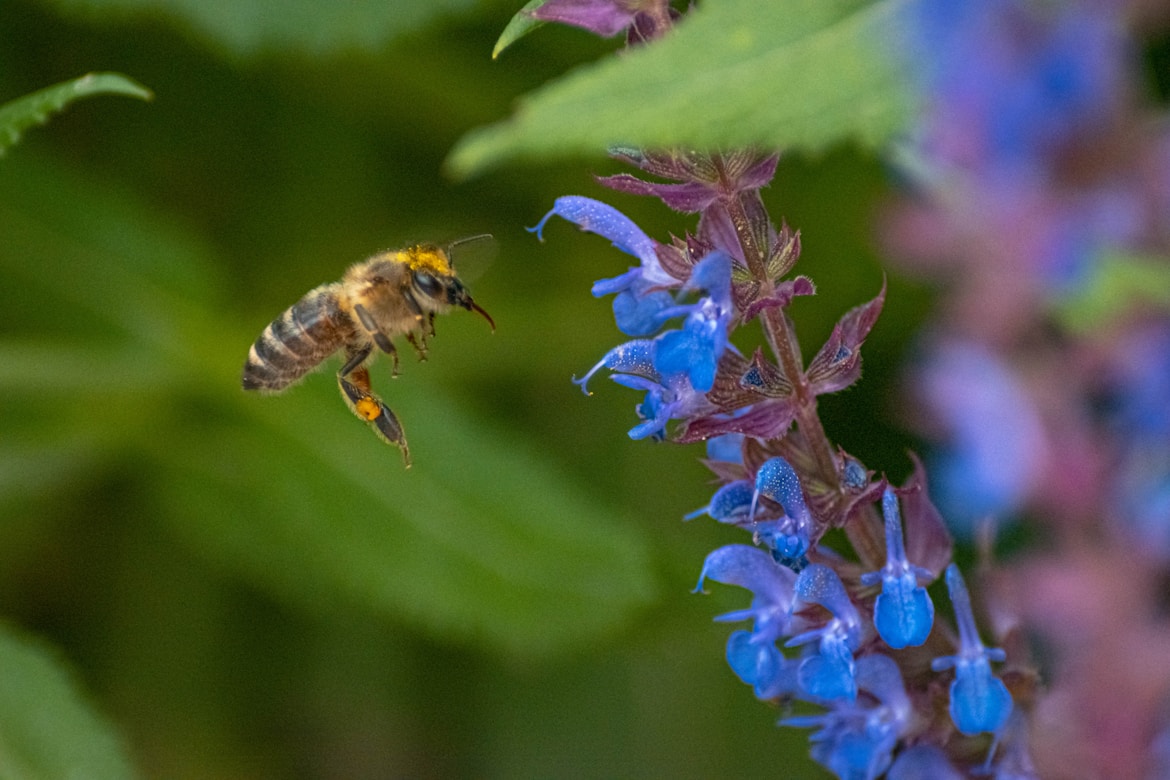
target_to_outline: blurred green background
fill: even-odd
[[[621,170],[603,157],[509,166],[461,183],[444,177],[443,159],[464,132],[507,116],[518,96],[619,46],[576,30],[547,26],[491,61],[492,44],[520,3],[214,3],[50,0],[0,4],[0,103],[93,70],[124,72],[155,92],[153,103],[104,96],[74,104],[0,158],[0,611],[74,674],[83,704],[112,726],[141,776],[162,778],[591,777],[824,777],[807,758],[807,733],[774,727],[778,713],[755,700],[722,661],[728,629],[710,618],[748,603],[745,590],[690,594],[706,552],[746,537],[706,521],[680,522],[712,492],[699,448],[629,441],[636,395],[601,380],[587,399],[570,383],[622,339],[590,283],[623,272],[631,259],[561,222],[549,224],[544,245],[525,233],[562,193],[604,197],[660,240],[694,226],[655,202],[607,193],[590,176]],[[404,423],[416,465],[410,470],[342,406],[330,366],[279,398],[244,395],[237,378],[249,345],[268,322],[307,290],[375,251],[423,239],[443,242],[484,231],[495,235],[499,254],[469,285],[499,329],[459,311],[439,321],[426,364],[404,351],[400,377],[376,363],[373,382]],[[810,355],[843,311],[875,295],[883,277],[870,237],[885,178],[877,161],[842,146],[816,158],[786,157],[765,202],[803,234],[802,272],[817,281],[818,293],[792,310]],[[865,347],[867,372],[859,386],[822,402],[829,435],[869,465],[900,479],[909,469],[894,403],[899,359],[927,304],[922,293],[893,277],[885,314]]]

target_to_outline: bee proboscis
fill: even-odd
[[[398,371],[398,355],[392,339],[402,334],[415,350],[420,360],[425,359],[428,337],[434,335],[434,316],[457,306],[482,315],[495,330],[491,316],[476,304],[455,272],[447,250],[433,244],[419,244],[399,250],[385,251],[350,267],[339,282],[324,284],[310,291],[265,328],[250,349],[242,374],[243,389],[277,393],[283,391],[337,352],[343,350],[343,364],[336,375],[345,402],[356,415],[370,424],[380,438],[401,448],[406,467],[410,466],[409,451],[403,429],[395,414],[372,391],[367,363],[376,350],[390,354],[395,377]],[[459,243],[488,236],[478,236]]]

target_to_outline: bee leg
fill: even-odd
[[[399,361],[398,351],[388,337],[380,331],[373,334],[374,341],[380,349],[391,357],[392,361],[392,377],[398,377]]]
[[[379,329],[373,318],[362,304],[356,304],[353,309],[362,326],[369,334],[375,343],[382,351],[391,356],[393,363],[392,376],[398,377],[399,360],[397,351],[389,337]]]
[[[417,340],[413,332],[406,333],[407,341],[412,345],[416,352],[421,363],[427,359],[427,351],[426,338],[425,334],[421,334]]]
[[[416,321],[420,326],[420,332],[425,332],[425,328],[422,327],[424,320],[424,314],[417,301],[409,291],[406,291],[403,297],[406,304],[413,314]],[[433,334],[433,325],[434,313],[429,313],[430,323],[430,329]]]
[[[405,466],[409,468],[411,464],[407,442],[402,428],[395,414],[377,397],[372,392],[368,369],[362,364],[369,356],[371,348],[366,348],[349,353],[349,358],[338,374],[338,381],[344,400],[355,415],[371,424],[377,434],[385,441],[398,447],[402,452]]]

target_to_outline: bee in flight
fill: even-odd
[[[410,465],[409,451],[403,430],[395,414],[372,391],[367,363],[376,348],[393,358],[393,376],[398,374],[398,356],[392,338],[403,334],[422,360],[426,357],[427,338],[434,334],[434,316],[457,306],[482,315],[495,330],[491,316],[475,303],[454,270],[447,250],[433,244],[420,244],[399,250],[380,253],[349,268],[340,282],[324,284],[312,290],[267,326],[251,347],[242,374],[243,389],[278,393],[303,377],[340,349],[344,351],[344,361],[337,375],[343,399],[357,416],[370,423],[380,438],[401,448],[406,466]],[[457,243],[488,237],[477,236]]]

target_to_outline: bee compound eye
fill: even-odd
[[[422,271],[415,271],[413,274],[413,283],[416,289],[430,297],[437,298],[442,294],[443,287],[439,280],[429,273]]]

